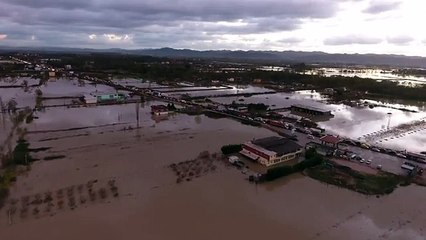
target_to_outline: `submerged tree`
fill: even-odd
[[[7,104],[8,111],[9,113],[11,112],[15,113],[17,109],[17,102],[13,99],[12,99],[8,101]]]

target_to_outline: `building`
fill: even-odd
[[[330,146],[333,147],[337,148],[339,143],[341,142],[340,138],[337,136],[329,135],[325,135],[318,140],[320,140],[322,145]]]
[[[277,137],[273,136],[274,137],[269,137],[255,140],[247,142],[242,145],[243,150],[240,153],[245,156],[260,163],[261,164],[268,167],[274,165],[284,162],[290,161],[296,159],[301,156],[303,147],[298,144],[290,139]]]
[[[169,113],[168,107],[164,105],[152,105],[151,108],[151,113],[154,115],[165,115]]]
[[[96,104],[97,102],[97,97],[90,94],[85,94],[84,97],[84,102],[87,104]]]
[[[93,95],[96,96],[97,100],[98,103],[113,102],[121,102],[125,101],[127,97],[125,94],[121,93],[105,93],[101,94],[97,94]]]
[[[310,106],[309,106],[297,104],[291,106],[291,110],[294,112],[305,113],[303,114],[318,116],[333,116],[330,110],[326,110]]]
[[[90,94],[86,94],[84,95],[84,99],[86,104],[105,103],[114,102],[124,102],[128,97],[129,96],[123,93],[92,93]]]

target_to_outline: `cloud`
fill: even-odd
[[[289,37],[287,38],[283,38],[277,41],[280,43],[289,44],[297,44],[303,42],[303,39],[301,38],[293,37]]]
[[[23,41],[33,34],[38,36],[37,40],[42,41],[44,32],[51,33],[55,32],[59,35],[68,35],[72,33],[76,36],[83,36],[88,45],[101,37],[116,42],[120,37],[125,38],[125,34],[136,36],[145,34],[171,32],[179,36],[183,32],[188,32],[192,35],[199,35],[203,33],[212,38],[221,35],[242,35],[259,34],[290,31],[300,28],[305,20],[331,18],[339,11],[339,3],[331,0],[267,0],[263,1],[253,0],[158,0],[117,0],[39,0],[35,1],[19,0],[1,0],[0,7],[3,11],[0,17],[0,31],[12,36],[15,41],[19,40]],[[61,42],[53,42],[46,39],[45,45],[60,45]],[[167,40],[173,43],[173,37]],[[116,36],[108,36],[111,32]]]
[[[113,41],[125,41],[130,40],[133,38],[127,34],[123,35],[111,34],[103,34],[103,35],[107,40],[115,42]]]
[[[393,37],[389,37],[387,38],[387,42],[392,44],[399,45],[407,45],[415,40],[413,38],[409,36],[395,36]]]
[[[8,35],[4,34],[0,34],[0,40],[2,40],[6,39]]]
[[[399,8],[399,0],[226,0],[61,0],[0,0],[0,33],[8,36],[1,41],[1,46],[53,46],[103,48],[115,47],[130,48],[173,47],[177,48],[214,49],[250,49],[281,50],[285,49],[300,50],[308,50],[366,52],[375,51],[379,42],[397,42],[393,38],[389,40],[385,37],[379,39],[373,36],[401,35],[402,29],[415,38],[415,42],[421,44],[424,35],[416,30],[404,26],[415,26],[423,15],[420,9],[426,5],[424,0],[415,0],[405,1]],[[396,49],[401,52],[406,50],[395,44],[387,44],[378,51],[387,52]],[[394,10],[396,14],[383,14],[377,18],[373,15],[362,13],[366,12],[376,13]],[[417,54],[418,50],[409,50]],[[344,37],[345,33],[353,35]],[[413,14],[417,8],[419,13]],[[352,45],[350,49],[345,46]]]
[[[401,4],[401,2],[392,1],[388,1],[380,0],[379,1],[375,0],[373,2],[373,0],[369,3],[371,4],[365,9],[364,8],[364,13],[375,14],[379,14],[379,13],[391,11],[397,9]]]
[[[382,42],[383,40],[379,38],[365,36],[349,35],[347,36],[341,36],[329,38],[325,39],[324,42],[325,45],[351,45],[358,44],[363,45],[378,44]]]

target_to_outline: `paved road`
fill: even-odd
[[[426,164],[422,164],[386,154],[377,152],[371,150],[353,146],[348,146],[346,150],[353,152],[366,160],[371,160],[372,162],[370,166],[374,168],[381,164],[383,172],[385,171],[397,174],[407,174],[407,171],[401,168],[402,162],[408,161],[421,167],[426,169]],[[298,139],[298,143],[303,146],[310,142],[320,143],[318,138],[313,139],[309,139],[307,135],[303,133],[294,132]],[[284,129],[277,127],[269,126],[268,128],[275,131],[280,132],[291,135],[292,131]],[[360,163],[354,160],[354,163],[358,164],[367,165],[366,163]]]

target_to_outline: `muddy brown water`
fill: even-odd
[[[293,239],[425,239],[426,208],[420,204],[426,200],[425,188],[411,186],[397,189],[393,194],[381,198],[369,197],[343,189],[326,185],[300,175],[295,175],[266,185],[253,185],[244,180],[246,176],[235,169],[218,164],[217,172],[176,185],[175,176],[167,165],[195,158],[202,151],[218,152],[222,145],[250,140],[254,137],[263,137],[275,134],[264,129],[246,126],[227,119],[210,119],[202,116],[198,120],[191,116],[179,115],[173,119],[153,124],[155,120],[143,119],[150,122],[139,130],[121,131],[120,127],[110,127],[89,131],[88,135],[64,138],[39,143],[42,138],[66,136],[70,133],[55,133],[29,134],[29,141],[35,145],[49,145],[53,153],[63,153],[67,158],[51,161],[42,161],[34,163],[30,172],[20,177],[12,189],[11,197],[15,198],[86,182],[95,179],[102,181],[115,178],[121,197],[96,204],[83,205],[73,210],[55,212],[52,216],[22,219],[15,217],[9,226],[6,210],[0,210],[0,239],[7,239],[149,239],[256,239],[268,237]],[[79,130],[72,134],[77,135],[85,130]],[[61,126],[51,125],[56,128]]]

